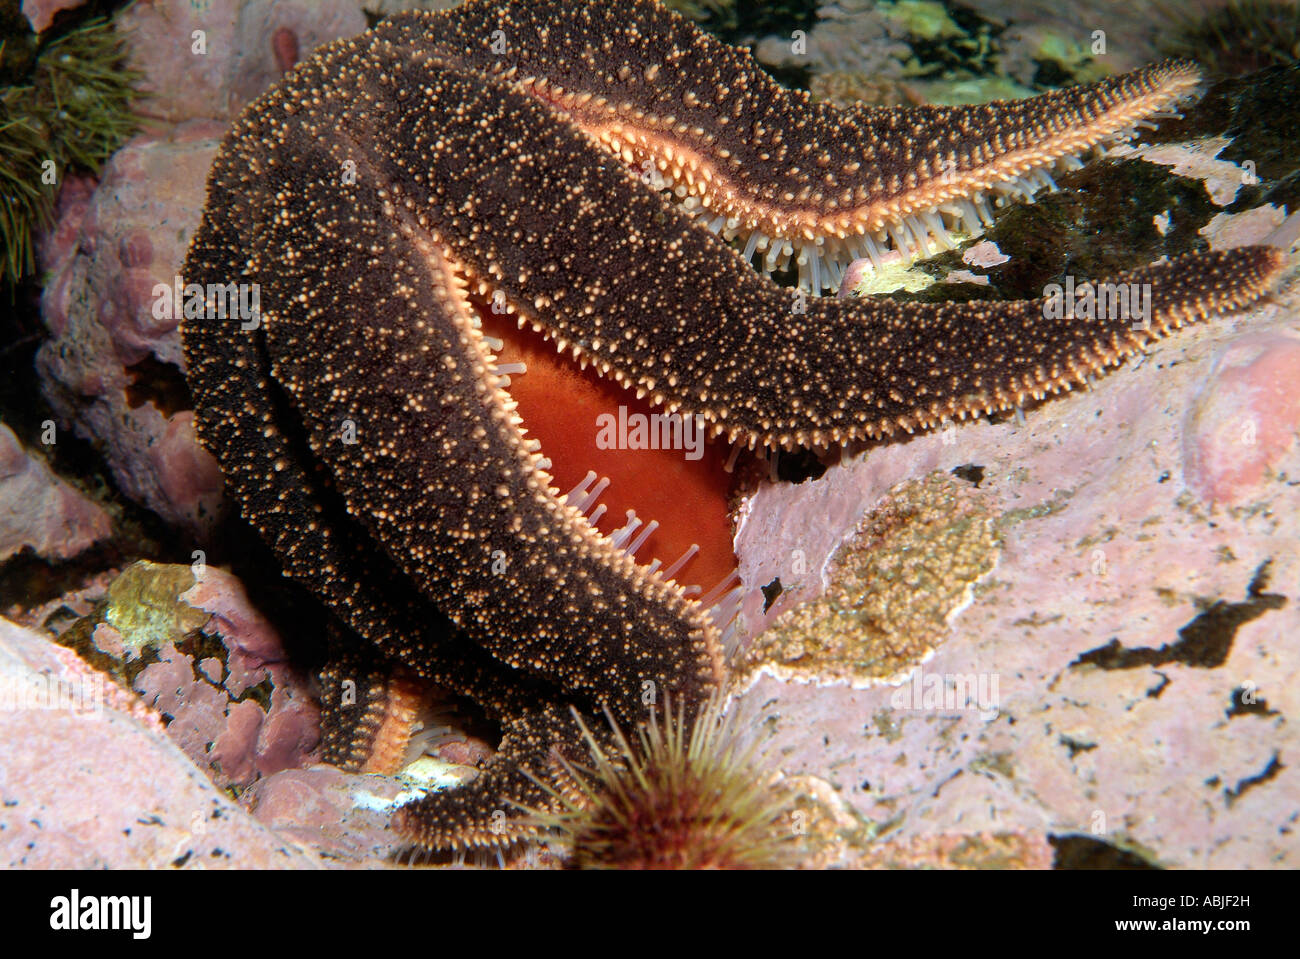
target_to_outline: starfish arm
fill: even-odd
[[[519,0],[509,3],[471,1],[444,14],[407,14],[381,27],[395,45],[431,50],[439,60],[501,78],[556,108],[597,143],[639,171],[651,164],[680,194],[730,222],[730,229],[800,243],[817,240],[850,241],[899,231],[906,218],[939,214],[978,222],[960,203],[984,192],[1017,192],[1054,166],[1129,129],[1143,118],[1169,110],[1194,92],[1200,80],[1200,69],[1190,61],[1167,61],[1125,75],[1021,100],[952,107],[877,108],[813,102],[805,91],[781,88],[744,49],[725,44],[653,0],[620,0],[589,6],[562,0]],[[902,228],[904,248],[912,241]]]
[[[303,339],[288,338],[294,310],[304,310],[319,277],[350,266],[358,273],[354,251],[334,249],[307,265],[310,237],[289,236],[290,211],[271,198],[289,196],[304,171],[294,163],[293,151],[312,147],[313,140],[276,141],[284,131],[273,117],[253,112],[229,135],[229,149],[215,165],[208,185],[212,211],[191,243],[183,275],[208,290],[232,283],[258,284],[264,309],[251,325],[236,316],[186,319],[182,333],[200,437],[221,461],[229,492],[279,557],[286,573],[321,596],[351,628],[378,647],[371,656],[338,654],[323,673],[325,747],[331,758],[350,769],[370,768],[385,760],[376,744],[385,713],[391,714],[396,669],[474,699],[508,729],[490,773],[468,793],[431,796],[408,816],[416,840],[432,849],[466,844],[467,837],[493,835],[488,815],[502,807],[502,795],[526,795],[521,769],[530,767],[553,787],[560,784],[523,746],[536,750],[535,735],[510,735],[530,709],[546,708],[566,716],[570,700],[488,655],[434,609],[408,573],[410,555],[399,549],[396,556],[376,541],[367,507],[351,510],[343,488],[320,453],[339,441],[337,416],[354,411],[326,403],[314,437],[298,408],[312,364],[331,343],[312,340],[312,324],[307,322]],[[651,652],[665,667],[645,674],[698,699],[721,672],[700,613],[685,609],[653,638]],[[600,673],[608,664],[589,654],[585,635],[582,650],[571,657],[601,701],[627,720],[639,707],[639,685],[619,686],[626,659]],[[595,608],[584,615],[561,615],[546,622],[551,638],[581,636],[590,622],[624,623],[640,615],[631,609],[603,618]],[[505,658],[516,658],[538,634],[516,624],[491,635]],[[321,196],[337,195],[338,156],[329,155]],[[357,315],[356,290],[340,293],[334,317]],[[280,372],[298,393],[271,376],[274,344],[290,351]],[[498,608],[543,612],[515,605],[529,596],[495,592]],[[673,591],[657,583],[659,610],[683,606]],[[467,593],[449,597],[447,609],[464,609],[483,598]],[[392,423],[361,422],[362,435],[383,435]],[[353,495],[377,478],[364,470],[354,473]],[[349,200],[334,208],[342,215],[354,216],[358,207]],[[332,375],[326,369],[313,384],[325,389]],[[455,557],[460,541],[445,545],[445,557]],[[520,688],[528,690],[531,706],[517,702]],[[381,307],[391,290],[365,302]],[[419,828],[420,816],[445,825]],[[390,371],[381,393],[398,383]],[[512,825],[498,842],[519,834]],[[427,262],[421,280],[432,281]]]
[[[563,748],[578,741],[577,727],[530,722],[533,713],[564,718],[570,701],[540,685],[523,683],[466,639],[413,589],[402,570],[381,550],[377,550],[360,524],[349,523],[340,497],[322,478],[296,426],[267,417],[215,415],[217,409],[274,410],[285,400],[277,384],[258,371],[259,335],[218,323],[190,323],[185,330],[190,381],[198,401],[200,436],[221,458],[230,494],[242,502],[245,515],[275,550],[287,574],[322,596],[350,627],[385,652],[365,651],[347,639],[333,641],[330,660],[322,672],[322,757],[352,771],[396,772],[402,758],[384,741],[394,734],[402,742],[411,729],[393,727],[395,698],[409,698],[410,676],[472,699],[506,728],[488,774],[463,789],[424,797],[398,817],[410,842],[428,849],[454,849],[482,843],[486,836],[500,846],[533,834],[510,799],[541,807],[547,798],[524,769],[557,790],[565,784],[539,750],[538,730],[563,733],[546,748]],[[239,247],[224,232],[229,221],[215,221],[197,237],[186,266],[186,277],[232,276],[237,267],[230,261]],[[521,684],[527,691],[527,702],[519,702]]]
[[[285,574],[325,598],[343,622],[409,665],[426,665],[419,654],[430,648],[443,649],[455,640],[456,630],[447,620],[421,609],[422,599],[405,578],[399,566],[375,546],[363,526],[347,518],[346,503],[315,460],[285,392],[270,376],[263,327],[245,330],[239,317],[186,320],[181,331],[189,384],[194,396],[198,437],[220,460],[227,492],[278,557]],[[256,282],[256,275],[246,272],[246,258],[241,252],[241,234],[262,219],[255,191],[231,191],[225,216],[207,218],[194,237],[183,270],[187,280],[206,286]],[[242,158],[231,169],[218,164],[213,173],[212,188],[219,192],[222,177],[248,175]],[[429,677],[460,688],[454,668],[447,675]],[[360,674],[346,677],[364,685]]]
[[[904,306],[887,301],[804,299],[755,274],[733,249],[592,146],[576,128],[552,122],[545,106],[501,82],[426,60],[403,72],[400,46],[376,49],[394,91],[419,85],[422,109],[403,112],[391,121],[399,149],[374,155],[374,178],[389,185],[415,231],[433,234],[455,271],[484,299],[499,291],[519,317],[617,381],[673,412],[701,416],[714,431],[753,445],[823,445],[879,435],[1024,402],[1029,396],[1063,388],[1135,351],[1146,339],[1210,311],[1241,306],[1260,294],[1282,266],[1279,253],[1261,250],[1199,255],[1108,282],[1151,284],[1152,330],[1135,332],[1127,315],[1110,320],[1049,320],[1043,301]],[[418,162],[428,174],[417,180],[401,176]],[[409,276],[411,289],[429,284],[428,277]],[[421,146],[432,141],[440,148],[426,157]]]
[[[414,847],[429,850],[506,846],[538,837],[539,829],[529,812],[545,810],[571,787],[559,756],[571,761],[582,755],[582,736],[566,698],[537,684],[471,684],[466,690],[488,706],[488,716],[500,723],[503,732],[495,752],[472,781],[451,790],[435,790],[398,808],[393,824],[401,836]],[[322,705],[325,715],[322,757],[325,761],[352,771],[390,773],[401,769],[416,713],[429,685],[408,669],[381,659],[343,638],[333,646],[331,661],[322,672]]]
[[[332,637],[329,660],[320,672],[322,719],[321,759],[346,770],[389,772],[400,768],[403,752],[412,728],[412,721],[406,721],[412,710],[406,706],[418,699],[417,685],[403,679],[401,669],[343,635]]]
[[[324,674],[328,699],[355,683],[361,708],[351,718],[330,703],[329,755],[353,766],[392,759],[382,727],[403,722],[406,675],[476,698],[506,731],[500,756],[469,792],[431,797],[398,817],[426,847],[500,843],[520,833],[485,828],[504,801],[534,802],[525,768],[554,783],[553,750],[576,742],[565,712],[570,701],[634,721],[647,681],[697,703],[723,680],[718,631],[707,612],[673,583],[637,564],[561,498],[517,414],[475,312],[499,294],[518,321],[658,406],[699,417],[715,432],[752,445],[815,445],[885,434],[1009,405],[1076,383],[1173,327],[1259,296],[1283,265],[1278,251],[1251,249],[1189,257],[1115,278],[1151,292],[1145,329],[1129,318],[1084,320],[1041,301],[923,306],[801,298],[757,274],[709,223],[627,168],[649,158],[680,195],[726,213],[727,196],[765,199],[777,239],[788,234],[809,250],[878,221],[842,216],[883,203],[906,228],[915,189],[930,203],[963,175],[966,189],[1055,157],[1172,103],[1196,78],[1181,64],[1021,104],[955,111],[831,111],[777,90],[746,59],[640,0],[612,5],[633,34],[663,27],[665,38],[632,44],[597,3],[568,10],[546,1],[508,6],[507,50],[527,16],[544,17],[554,35],[534,31],[529,55],[546,59],[547,75],[528,76],[521,59],[486,62],[465,36],[491,25],[480,2],[446,15],[399,17],[362,37],[329,45],[250,108],[232,131],[210,177],[208,206],[184,268],[187,280],[205,286],[206,302],[181,327],[201,440],[219,457],[231,493],[294,578],[319,594],[377,653],[337,661]],[[260,290],[262,311],[252,318],[213,315],[216,293],[238,282]],[[614,102],[602,90],[633,80],[631,122],[599,113]],[[683,150],[692,142],[737,187],[728,194]]]
[[[651,575],[558,500],[493,371],[493,357],[441,242],[401,200],[402,184],[374,166],[361,146],[373,132],[352,130],[325,106],[319,117],[240,131],[239,148],[216,168],[213,194],[235,197],[253,190],[272,214],[259,217],[242,239],[250,253],[242,275],[262,289],[265,356],[271,373],[297,410],[313,461],[325,466],[348,512],[364,526],[416,588],[504,663],[608,701],[623,716],[648,682],[696,700],[722,675],[715,629],[676,586]],[[448,86],[448,104],[474,98],[472,84],[458,80]],[[191,276],[223,283],[232,278],[199,268]],[[587,636],[579,643],[567,623],[584,622]],[[344,185],[341,175],[352,162],[357,182]],[[251,337],[227,324],[228,335]]]
[[[1093,300],[1082,300],[1082,281],[1072,301],[1064,288],[1033,301],[948,303],[935,306],[842,300],[813,302],[805,315],[794,316],[735,348],[736,356],[767,358],[762,366],[721,368],[709,379],[714,392],[745,397],[734,405],[740,434],[774,446],[819,445],[937,426],[942,422],[1015,407],[1086,382],[1182,326],[1243,307],[1265,293],[1286,262],[1283,252],[1269,247],[1248,247],[1229,251],[1191,254],[1088,284]]]
[[[585,754],[581,731],[572,714],[561,703],[516,703],[503,723],[502,750],[485,764],[477,778],[451,791],[432,793],[397,808],[393,825],[418,848],[439,850],[506,846],[539,838],[541,830],[532,813],[553,810],[557,796],[571,792],[572,786],[557,756],[563,756],[570,761]]]
[[[392,716],[396,687],[413,677],[472,699],[508,728],[512,717],[523,716],[499,745],[490,774],[462,792],[432,794],[403,814],[409,840],[427,848],[443,849],[467,846],[474,837],[492,836],[501,844],[526,835],[519,810],[505,800],[511,796],[537,804],[546,798],[521,770],[528,769],[555,789],[563,785],[548,764],[537,760],[536,736],[524,731],[553,726],[530,724],[524,708],[564,718],[570,701],[537,684],[526,684],[466,639],[415,590],[401,568],[373,542],[363,525],[349,518],[341,496],[315,460],[282,388],[269,376],[263,330],[243,330],[237,318],[186,322],[184,336],[189,381],[195,396],[199,436],[221,459],[228,492],[278,555],[285,573],[323,597],[349,627],[381,650],[365,652],[352,641],[333,642],[331,660],[322,672],[323,758],[347,769],[392,772],[400,765],[382,743],[386,716]],[[197,283],[249,282],[240,234],[263,219],[258,193],[246,189],[229,193],[228,217],[210,217],[194,239],[183,274]],[[229,166],[218,166],[212,180],[217,191],[224,177],[240,178],[249,172],[242,158]],[[576,726],[553,744],[560,747],[578,735]],[[518,702],[520,685],[527,689],[528,703]],[[493,812],[506,809],[506,829]]]
[[[1286,264],[1284,252],[1267,246],[1193,254],[1095,282],[1095,305],[1071,308],[1062,289],[1030,301],[906,304],[885,300],[802,298],[751,275],[732,272],[726,248],[709,252],[707,240],[699,245],[700,260],[642,272],[634,286],[612,280],[607,295],[621,306],[607,309],[599,326],[585,322],[584,313],[565,314],[557,335],[584,345],[585,352],[610,375],[643,391],[671,411],[697,416],[734,443],[789,448],[828,445],[935,426],[943,421],[1012,408],[1085,382],[1181,326],[1246,306],[1267,291]],[[627,318],[627,312],[657,317],[654,327]]]

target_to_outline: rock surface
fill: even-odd
[[[6,743],[0,770],[0,864],[5,868],[149,868],[184,867],[309,868],[320,864],[319,856],[305,847],[277,835],[220,792],[166,735],[158,716],[76,656],[35,633],[0,618],[0,742]]]
[[[167,720],[167,733],[219,787],[247,787],[260,778],[313,762],[321,734],[313,678],[291,664],[276,629],[253,608],[240,582],[224,570],[208,566],[191,567],[140,562],[129,567],[108,586],[102,620],[95,625],[83,652],[118,676]]]
[[[76,555],[111,534],[111,519],[99,505],[55,475],[45,461],[25,449],[7,426],[0,422],[0,563],[26,547],[45,559],[66,559]]]
[[[221,483],[214,459],[198,445],[182,381],[183,364],[176,318],[157,315],[155,286],[176,284],[191,233],[201,217],[207,171],[228,122],[297,60],[325,42],[364,31],[366,21],[356,0],[215,0],[196,5],[145,0],[122,12],[117,28],[130,45],[133,67],[143,72],[143,114],[154,122],[110,159],[98,181],[72,180],[63,187],[55,224],[41,241],[41,262],[48,275],[41,308],[50,335],[37,356],[44,393],[63,426],[93,443],[105,458],[121,491],[201,543],[207,541],[220,503]]]
[[[146,115],[172,124],[200,118],[228,122],[298,59],[309,55],[318,46],[337,38],[355,35],[367,28],[361,5],[354,0],[206,0],[201,4],[146,0],[123,12],[118,29],[131,38],[133,51],[131,65],[146,75],[141,88],[151,95],[143,108]],[[292,58],[285,57],[288,49],[297,51]],[[160,50],[170,51],[167,56],[157,56]]]
[[[154,317],[154,286],[174,284],[190,233],[198,224],[207,169],[215,152],[220,128],[208,122],[186,125],[165,138],[138,136],[112,157],[93,193],[84,184],[62,196],[59,224],[44,245],[42,259],[51,272],[41,301],[49,336],[36,355],[44,393],[59,419],[102,453],[123,493],[199,539],[210,529],[221,500],[221,479],[214,459],[196,444],[191,411],[177,408],[168,391],[180,388],[182,359],[176,319]]]
[[[889,489],[936,471],[970,477],[999,519],[1002,555],[969,604],[952,617],[946,639],[897,686],[800,685],[762,676],[737,703],[742,725],[761,730],[761,756],[788,775],[811,774],[829,780],[845,803],[887,841],[907,850],[953,831],[1088,835],[1170,867],[1294,867],[1300,863],[1300,770],[1285,759],[1300,750],[1300,732],[1291,720],[1300,708],[1300,378],[1300,295],[1293,289],[1271,304],[1184,330],[1093,386],[1027,409],[1025,423],[980,421],[872,449],[801,485],[764,486],[755,496],[737,540],[744,584],[756,588],[779,576],[788,589],[765,617],[760,595],[746,605],[751,629],[823,591],[825,564],[841,540]],[[969,691],[991,693],[995,709],[986,710]],[[1253,431],[1242,432],[1243,409],[1254,419]]]

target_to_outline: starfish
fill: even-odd
[[[1041,301],[920,304],[821,297],[855,257],[920,256],[981,228],[1001,194],[1030,193],[1086,151],[1178,106],[1200,80],[1194,65],[1178,61],[1032,99],[959,108],[838,109],[777,86],[751,59],[649,0],[470,2],[446,13],[397,15],[357,38],[331,43],[292,70],[234,124],[210,173],[207,206],[183,269],[207,297],[181,330],[202,442],[219,458],[231,495],[278,556],[285,574],[319,594],[344,627],[324,679],[327,754],[350,768],[390,769],[404,752],[423,688],[433,683],[476,701],[503,728],[500,749],[471,784],[400,807],[395,820],[414,845],[431,850],[508,845],[536,832],[523,807],[547,807],[584,751],[579,720],[603,710],[633,726],[662,692],[696,706],[725,684],[729,624],[737,606],[726,492],[715,484],[728,449],[821,448],[908,432],[1027,403],[1084,382],[1185,323],[1245,304],[1263,293],[1282,266],[1281,252],[1260,247],[1194,255],[1111,278],[1151,288],[1149,322],[1059,315]],[[687,436],[696,424],[711,441],[696,460],[661,449],[650,462],[618,450],[599,467],[615,479],[594,484],[592,411],[628,404]],[[619,495],[680,516],[676,528],[606,518],[595,500]],[[250,322],[217,314],[230,284],[257,284],[261,312]],[[768,273],[794,272],[805,293],[779,286]]]

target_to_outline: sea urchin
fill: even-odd
[[[791,867],[799,863],[804,844],[790,792],[754,767],[752,745],[746,747],[715,696],[692,722],[687,721],[683,709],[666,702],[661,713],[653,708],[648,722],[639,725],[634,746],[609,714],[612,747],[603,748],[580,718],[576,717],[596,767],[581,768],[563,759],[559,760],[574,788],[567,796],[549,789],[559,811],[535,814],[540,825],[554,829],[572,850],[569,865],[576,868],[682,869],[738,869]]]

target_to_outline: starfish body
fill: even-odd
[[[329,755],[359,769],[400,750],[412,682],[439,684],[478,701],[503,728],[500,751],[471,785],[404,806],[397,819],[423,848],[508,844],[535,829],[516,807],[548,805],[563,782],[564,759],[580,758],[583,738],[569,707],[635,725],[658,690],[698,705],[723,683],[727,616],[685,588],[679,564],[638,563],[634,523],[602,533],[586,485],[562,494],[549,449],[529,437],[530,414],[512,397],[508,345],[488,328],[502,319],[535,341],[525,380],[547,362],[570,361],[652,409],[691,418],[717,440],[758,448],[825,447],[1008,408],[1082,382],[1179,325],[1258,297],[1280,267],[1280,253],[1258,248],[1184,258],[1112,279],[1152,286],[1151,320],[1054,318],[1041,301],[923,305],[812,297],[804,305],[760,270],[796,263],[805,285],[819,293],[852,256],[928,252],[958,223],[977,230],[991,197],[1037,184],[1050,167],[1174,104],[1196,83],[1195,69],[1181,62],[1019,103],[905,110],[834,109],[777,87],[746,57],[647,0],[574,4],[540,0],[398,16],[359,37],[325,46],[248,109],[231,131],[210,175],[207,209],[184,268],[190,283],[260,285],[261,322],[195,317],[182,330],[201,439],[220,459],[232,496],[281,559],[285,573],[317,592],[360,639],[343,643],[324,681]]]

